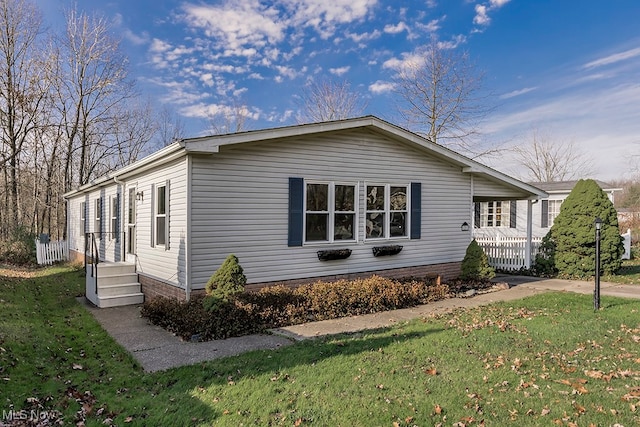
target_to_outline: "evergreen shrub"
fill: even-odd
[[[468,246],[462,262],[460,279],[470,281],[484,281],[492,279],[495,275],[495,270],[489,265],[487,256],[486,255],[475,239],[473,239]]]

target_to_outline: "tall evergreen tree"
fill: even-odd
[[[561,209],[550,231],[551,238],[555,244],[555,266],[561,276],[581,278],[593,277],[595,273],[595,226],[594,222],[597,217],[603,221],[601,232],[601,271],[606,274],[616,272],[621,266],[621,257],[623,253],[623,246],[618,227],[617,213],[613,205],[604,192],[593,179],[578,181],[573,190],[561,205]]]

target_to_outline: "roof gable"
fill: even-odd
[[[526,198],[532,198],[547,197],[546,193],[537,187],[527,184],[480,163],[440,145],[433,143],[427,139],[390,123],[373,116],[326,122],[308,124],[230,134],[185,139],[179,142],[188,153],[213,154],[218,153],[222,147],[232,145],[283,139],[293,137],[310,136],[316,134],[361,129],[380,134],[418,149],[424,153],[459,167],[463,173],[476,174],[524,194]]]
[[[77,193],[88,191],[101,185],[106,185],[109,181],[122,179],[128,176],[139,174],[150,168],[156,167],[180,156],[188,154],[215,154],[220,152],[221,147],[251,143],[258,143],[296,137],[301,137],[353,130],[360,130],[377,133],[390,139],[410,146],[428,155],[460,168],[461,173],[476,175],[508,188],[511,194],[520,194],[522,198],[536,199],[547,196],[546,192],[537,187],[518,180],[440,145],[436,144],[421,136],[373,116],[366,116],[357,118],[276,128],[184,139],[174,143],[155,153],[109,174],[64,195],[67,199]]]

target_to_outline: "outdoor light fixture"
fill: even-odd
[[[469,225],[466,221],[462,223],[461,227],[461,231],[465,232],[468,231],[469,231]]]
[[[594,309],[599,311],[600,305],[600,248],[601,230],[603,222],[599,217],[596,217],[594,222],[595,226],[596,233],[595,238],[595,279],[594,302]]]
[[[136,200],[139,201],[143,201],[144,199],[144,192],[140,192],[142,191],[136,193]]]

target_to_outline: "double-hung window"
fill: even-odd
[[[102,198],[100,197],[95,200],[94,228],[94,232],[98,234],[98,238],[101,238],[102,228]]]
[[[110,202],[110,238],[117,239],[118,227],[118,199],[117,195],[111,197]]]
[[[366,213],[365,217],[366,225],[366,239],[408,237],[409,189],[409,185],[386,185],[367,185],[366,190]]]
[[[86,232],[86,202],[82,201],[80,205],[80,225],[83,238]]]
[[[564,200],[549,200],[548,203],[548,225],[549,227],[553,225],[555,219],[558,215],[560,212],[560,208],[563,201]]]
[[[167,229],[166,224],[166,185],[158,185],[156,188],[156,195],[155,199],[156,203],[155,216],[155,244],[160,245],[166,245],[166,233]]]
[[[345,184],[330,182],[307,182],[305,190],[305,242],[314,242],[352,241],[356,239],[356,186],[352,184]]]

